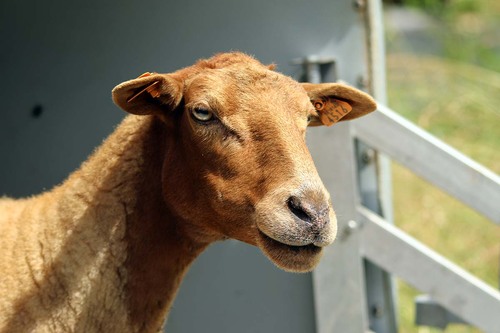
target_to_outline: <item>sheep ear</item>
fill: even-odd
[[[182,99],[182,83],[168,74],[144,73],[136,79],[130,80],[122,83],[115,87],[112,92],[112,96],[114,103],[127,112],[138,115],[160,114],[176,108],[180,103]]]
[[[302,83],[303,88],[305,89],[317,113],[311,115],[311,120],[308,126],[316,126],[323,125],[330,126],[337,122],[354,119],[368,114],[376,109],[376,103],[369,95],[359,90],[344,84],[334,83],[324,83],[318,84]]]

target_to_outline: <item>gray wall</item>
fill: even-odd
[[[366,57],[359,41],[361,33],[360,19],[350,0],[277,0],[237,1],[223,0],[201,1],[105,1],[101,0],[69,1],[2,0],[0,4],[0,157],[0,195],[24,196],[48,189],[60,182],[81,163],[125,115],[111,103],[110,90],[117,84],[147,71],[169,72],[220,51],[239,50],[252,54],[265,63],[277,62],[279,71],[298,77],[302,69],[290,65],[290,60],[312,54],[334,56],[338,61],[338,74],[343,80],[354,83],[366,69],[362,66]],[[195,263],[183,284],[167,325],[168,332],[313,332],[315,328],[311,274],[288,274],[277,269],[254,248],[232,241],[214,245]]]

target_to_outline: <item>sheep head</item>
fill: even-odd
[[[168,134],[167,150],[162,169],[162,183],[164,200],[169,209],[180,219],[179,223],[187,235],[201,240],[233,238],[259,247],[268,258],[282,269],[299,272],[310,271],[317,263],[324,247],[332,243],[336,235],[336,219],[328,193],[320,179],[305,143],[305,133],[308,126],[326,125],[363,116],[376,108],[374,101],[367,95],[349,86],[333,83],[317,84],[299,83],[246,55],[239,53],[221,54],[170,74],[147,73],[139,78],[122,83],[113,90],[113,99],[118,106],[132,114],[156,117],[162,121]]]

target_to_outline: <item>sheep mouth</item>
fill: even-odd
[[[324,249],[311,243],[303,246],[289,245],[274,239],[266,235],[266,234],[259,230],[259,236],[257,242],[260,249],[274,264],[285,271],[298,272],[309,272],[317,265]]]
[[[318,253],[323,248],[317,246],[312,243],[304,245],[291,245],[281,242],[266,235],[266,234],[259,230],[262,238],[266,245],[273,247],[277,249],[286,250],[295,253],[308,254],[306,253],[314,254]]]

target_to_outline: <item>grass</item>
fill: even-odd
[[[439,18],[438,31],[432,34],[442,45],[442,53],[437,55],[404,53],[397,49],[397,33],[389,32],[388,55],[387,62],[389,105],[404,116],[470,157],[494,171],[500,174],[500,38],[496,32],[500,30],[500,2],[484,0],[450,0],[447,9],[433,0],[413,2],[429,5],[431,15]],[[400,165],[393,164],[393,171],[395,222],[399,227],[492,286],[498,289],[500,253],[500,227],[417,177]],[[414,298],[419,292],[402,282],[398,282],[400,333],[434,333],[442,331],[436,329],[414,326]],[[464,325],[450,325],[444,331],[448,333],[468,333],[481,331]]]
[[[498,128],[500,121],[500,74],[477,67],[434,57],[415,56],[407,54],[394,54],[388,56],[388,88],[390,105],[404,116],[495,172],[500,173],[500,132]]]

